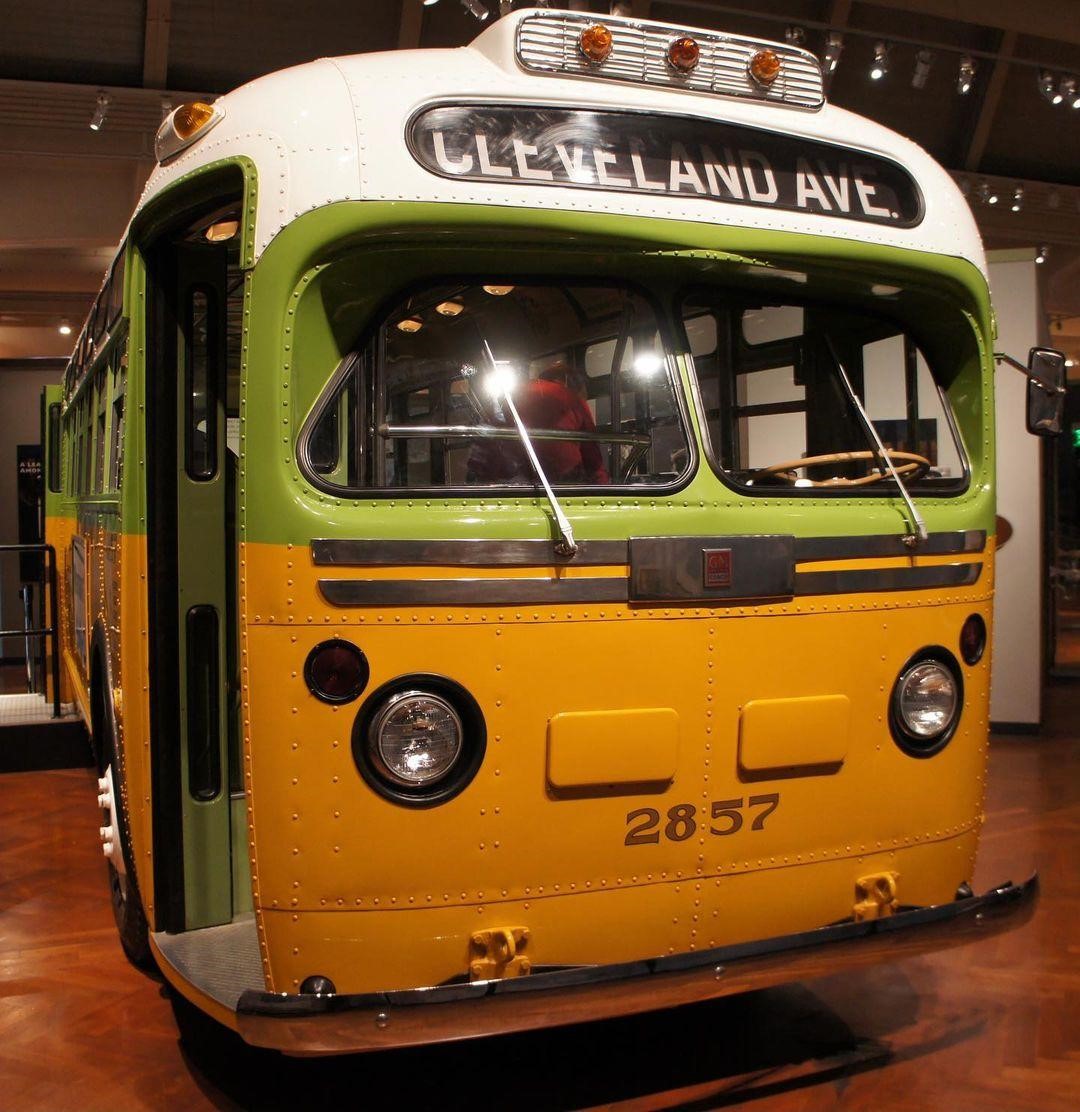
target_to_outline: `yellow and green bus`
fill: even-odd
[[[262,78],[214,102],[178,106],[157,133],[157,164],[50,408],[48,531],[60,564],[63,685],[90,725],[100,775],[101,832],[122,944],[135,963],[155,962],[176,990],[251,1042],[297,1053],[329,1053],[435,1041],[661,1008],[963,938],[1014,922],[1030,908],[1035,881],[972,895],[986,769],[994,540],[993,319],[980,240],[966,202],[945,171],[904,138],[826,103],[818,59],[798,47],[626,18],[541,9],[505,16],[465,48],[326,59]],[[1035,431],[1056,424],[1061,358],[1038,350],[1030,362]]]

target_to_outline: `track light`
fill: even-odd
[[[793,46],[800,47],[805,43],[805,29],[799,26],[788,26],[785,30],[785,39],[788,44]]]
[[[96,132],[101,129],[105,121],[109,104],[109,95],[103,90],[99,90],[96,99],[96,106],[89,125],[90,129]]]
[[[490,16],[490,12],[480,0],[460,0],[462,7],[480,22],[485,22]]]
[[[874,45],[874,59],[868,76],[873,80],[880,80],[888,73],[888,47],[884,42],[880,41]]]
[[[934,53],[926,49],[921,49],[916,53],[915,67],[911,83],[914,88],[922,90],[925,86],[934,60]]]
[[[1038,81],[1038,86],[1040,91],[1052,104],[1056,105],[1062,102],[1063,96],[1055,82],[1054,75],[1048,71],[1042,71],[1039,76]]]
[[[69,321],[65,317],[61,322],[58,328],[59,335],[67,336],[72,333],[72,327]]]
[[[1035,259],[1036,264],[1041,265],[1045,263],[1049,253],[1049,248],[1047,244],[1043,244],[1038,247]]]
[[[960,96],[969,94],[973,86],[976,69],[976,64],[970,56],[964,55],[960,59],[957,81],[957,91]]]
[[[1013,199],[1011,207],[1011,211],[1016,212],[1020,212],[1023,206],[1024,193],[1024,189],[1023,185],[1018,183],[1014,190]]]
[[[998,203],[999,198],[996,192],[990,186],[987,182],[983,181],[979,183],[976,191],[976,195],[979,200],[985,204],[990,205],[994,205]]]
[[[823,63],[824,72],[829,75],[836,71],[843,48],[843,38],[839,33],[830,32],[827,37]]]

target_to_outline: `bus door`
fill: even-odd
[[[155,788],[155,878],[165,906],[159,903],[158,928],[179,931],[226,923],[251,904],[245,855],[232,856],[232,797],[240,788],[237,713],[235,504],[238,466],[239,316],[243,285],[234,221],[221,220],[221,207],[159,243],[149,258],[152,332],[148,350],[148,457],[157,464],[148,470],[148,529],[150,533],[150,608],[153,642],[151,677]]]

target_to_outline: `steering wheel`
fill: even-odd
[[[755,474],[759,476],[776,476],[794,485],[797,481],[796,471],[803,468],[823,464],[878,460],[880,453],[869,450],[827,453],[779,463],[756,469]],[[885,453],[899,475],[917,480],[925,475],[933,465],[927,458],[912,452],[887,449]],[[823,480],[802,480],[814,487],[849,486],[866,485],[891,478],[891,472],[874,471],[866,475],[855,479],[839,476]]]

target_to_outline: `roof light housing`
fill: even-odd
[[[219,105],[200,101],[180,103],[162,122],[155,137],[155,154],[159,163],[164,163],[192,144],[214,127],[225,117],[224,108]]]

